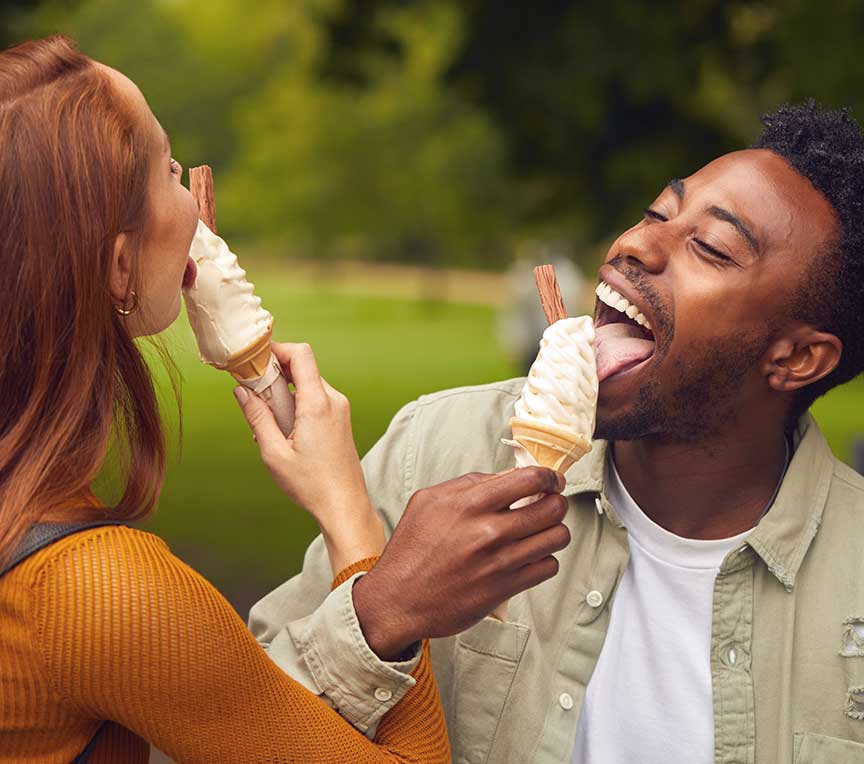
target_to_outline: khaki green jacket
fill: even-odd
[[[715,583],[711,664],[717,764],[864,762],[864,479],[835,458],[809,414],[800,420],[794,456],[775,504],[742,546],[727,555]],[[629,558],[627,534],[605,497],[605,442],[597,441],[592,451],[566,474],[572,544],[559,554],[560,573],[553,579],[512,599],[506,623],[487,618],[457,637],[433,641],[432,650],[456,763],[569,763],[582,702],[605,637],[617,587]],[[249,625],[276,662],[338,708],[356,726],[371,735],[381,717],[408,690],[413,662],[385,665],[366,646],[350,601],[350,582],[328,597],[329,565],[320,537],[310,546],[301,573],[255,605]],[[403,408],[363,462],[371,495],[391,531],[413,491],[470,471],[495,472],[513,465],[512,449],[502,444],[523,379],[425,396]],[[625,735],[629,698],[620,697],[621,733]]]

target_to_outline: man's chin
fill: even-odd
[[[654,385],[639,385],[623,394],[611,380],[604,380],[599,387],[598,402],[594,438],[605,440],[636,440],[656,432],[658,428],[658,413],[661,409],[658,391]]]
[[[648,422],[635,411],[621,412],[615,416],[602,417],[598,411],[594,435],[594,439],[612,441],[637,440],[650,434],[646,429]]]

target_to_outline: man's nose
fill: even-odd
[[[628,265],[639,268],[651,273],[661,273],[667,265],[671,248],[671,234],[669,222],[640,226],[625,233],[619,238],[616,254],[622,258]]]

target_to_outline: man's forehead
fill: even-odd
[[[782,157],[765,149],[748,149],[722,155],[683,180],[683,187],[675,190],[680,193],[683,189],[684,198],[708,205],[716,205],[733,208],[735,213],[747,219],[768,241],[776,245],[800,244],[806,247],[822,244],[835,236],[837,224],[836,213],[826,198],[804,176],[800,174]]]
[[[685,180],[692,182],[732,182],[746,177],[754,181],[771,184],[789,183],[794,186],[801,182],[809,184],[807,180],[801,176],[780,156],[766,149],[745,149],[724,154],[709,162]]]

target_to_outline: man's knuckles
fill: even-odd
[[[526,478],[532,487],[536,488],[536,492],[541,493],[556,494],[563,490],[563,476],[556,472],[548,468],[537,466],[523,468],[526,474]]]
[[[505,541],[504,529],[494,516],[484,516],[474,520],[471,524],[471,538],[468,551],[474,554],[482,553],[498,547]]]

